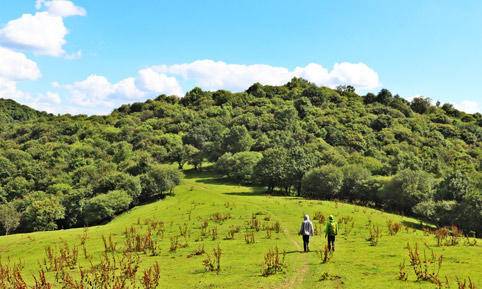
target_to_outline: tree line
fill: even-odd
[[[449,104],[432,103],[429,98],[419,97],[409,101],[384,89],[377,94],[358,95],[350,85],[334,88],[318,87],[298,77],[283,86],[268,86],[254,84],[244,92],[235,93],[223,90],[210,92],[195,88],[181,98],[163,95],[143,103],[123,105],[107,116],[83,116],[35,114],[31,119],[13,120],[2,123],[0,137],[0,222],[3,215],[18,216],[16,231],[31,231],[82,226],[102,222],[131,207],[161,197],[170,192],[182,177],[172,163],[182,169],[187,163],[197,169],[209,163],[220,173],[234,180],[266,187],[267,192],[297,195],[311,198],[340,199],[365,203],[419,217],[439,225],[456,224],[468,231],[482,232],[482,173],[482,115],[461,112]],[[20,116],[25,108],[19,106],[16,113]]]

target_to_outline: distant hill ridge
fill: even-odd
[[[25,121],[35,119],[42,116],[47,116],[47,113],[38,111],[25,105],[22,105],[13,100],[0,98],[0,122],[4,122]]]

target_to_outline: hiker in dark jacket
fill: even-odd
[[[338,229],[338,225],[335,221],[333,215],[330,215],[326,224],[325,231],[325,238],[327,238],[328,244],[328,250],[331,251],[335,251],[335,238],[337,234]]]
[[[304,221],[302,222],[299,234],[302,235],[303,240],[304,252],[309,252],[309,238],[314,235],[313,225],[311,221],[309,220],[309,216],[307,215],[304,216]]]

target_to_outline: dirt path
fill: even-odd
[[[300,253],[301,257],[303,260],[303,264],[300,269],[296,271],[295,275],[291,277],[286,280],[285,281],[280,288],[295,288],[301,285],[303,282],[308,271],[308,262],[305,254]],[[298,250],[302,250],[301,246],[289,233],[287,229],[284,229],[284,235],[294,244],[297,249]]]

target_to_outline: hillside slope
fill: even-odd
[[[46,116],[47,114],[43,112],[40,112],[27,106],[18,103],[12,100],[8,99],[0,99],[0,123],[5,123],[17,121],[25,121],[35,119],[41,116]]]
[[[137,276],[137,283],[140,287],[141,272],[158,260],[160,267],[160,288],[435,288],[434,284],[427,282],[415,282],[415,276],[408,263],[407,243],[419,245],[420,250],[428,246],[437,254],[444,255],[440,276],[447,276],[454,289],[456,276],[463,278],[470,276],[479,287],[482,283],[481,245],[466,246],[462,240],[458,246],[438,247],[433,236],[407,226],[394,236],[388,234],[386,222],[390,220],[412,226],[419,224],[416,220],[389,214],[376,210],[347,204],[324,201],[313,201],[290,197],[273,197],[262,195],[259,189],[225,183],[211,175],[192,175],[188,173],[187,177],[175,191],[175,195],[165,200],[134,208],[105,225],[87,228],[86,251],[93,264],[98,263],[105,250],[102,239],[112,234],[113,242],[117,244],[115,255],[119,261],[126,247],[124,231],[133,226],[139,232],[144,232],[157,221],[163,221],[165,230],[161,239],[159,233],[153,233],[158,256],[140,253],[141,267]],[[23,276],[31,284],[46,253],[45,248],[51,246],[54,253],[66,243],[69,248],[78,247],[80,260],[65,270],[77,279],[79,268],[90,269],[89,261],[84,258],[80,244],[85,231],[81,228],[59,231],[12,235],[0,238],[0,255],[3,265],[20,262],[24,265]],[[307,254],[299,253],[302,246],[297,234],[302,216],[307,213],[313,216],[318,211],[325,215],[334,214],[340,222],[340,231],[335,254],[328,263],[323,264],[316,250],[320,250],[325,242],[319,235],[314,237],[311,244],[312,252]],[[286,272],[268,277],[260,276],[265,253],[275,246],[286,253]],[[202,243],[209,254],[219,244],[222,251],[220,274],[204,271],[203,261],[205,255],[188,257]],[[377,246],[371,246],[367,240],[368,226],[380,226],[382,236]],[[187,247],[170,252],[173,237],[181,235],[186,225],[185,237],[179,237],[179,243],[187,242]],[[407,265],[408,281],[397,280],[402,259]],[[281,228],[279,234],[272,230],[270,239],[263,227],[280,222]],[[236,233],[233,240],[225,240],[229,229],[240,226],[240,232]],[[253,231],[255,236],[255,244],[246,244],[244,234]],[[260,223],[260,231],[249,228],[254,216]],[[206,237],[201,241],[201,227],[205,220],[208,224]],[[216,240],[212,240],[212,228],[217,228],[218,236]],[[47,272],[47,279],[54,283],[54,272]],[[224,216],[229,216],[226,220],[215,222]],[[347,229],[353,220],[353,230]],[[326,281],[319,281],[324,274]],[[318,232],[320,225],[315,221]]]
[[[384,89],[377,94],[357,95],[352,87],[329,88],[317,86],[302,79],[295,78],[283,86],[253,85],[244,92],[206,91],[195,87],[183,97],[161,95],[155,99],[123,106],[107,116],[51,116],[25,122],[13,122],[0,126],[0,203],[19,216],[19,226],[10,228],[0,227],[0,232],[26,232],[78,227],[101,223],[131,207],[163,194],[170,189],[158,192],[144,180],[162,170],[156,165],[176,163],[181,168],[186,164],[198,167],[210,162],[221,173],[237,181],[264,186],[270,191],[282,191],[288,194],[312,198],[341,199],[357,203],[371,203],[380,208],[418,217],[440,226],[456,224],[466,232],[482,233],[482,115],[462,113],[449,104],[433,104],[423,96],[409,101]],[[106,198],[115,199],[113,195],[124,195],[123,202],[108,214],[97,215],[95,207]],[[314,185],[320,177],[335,185],[323,188]]]

